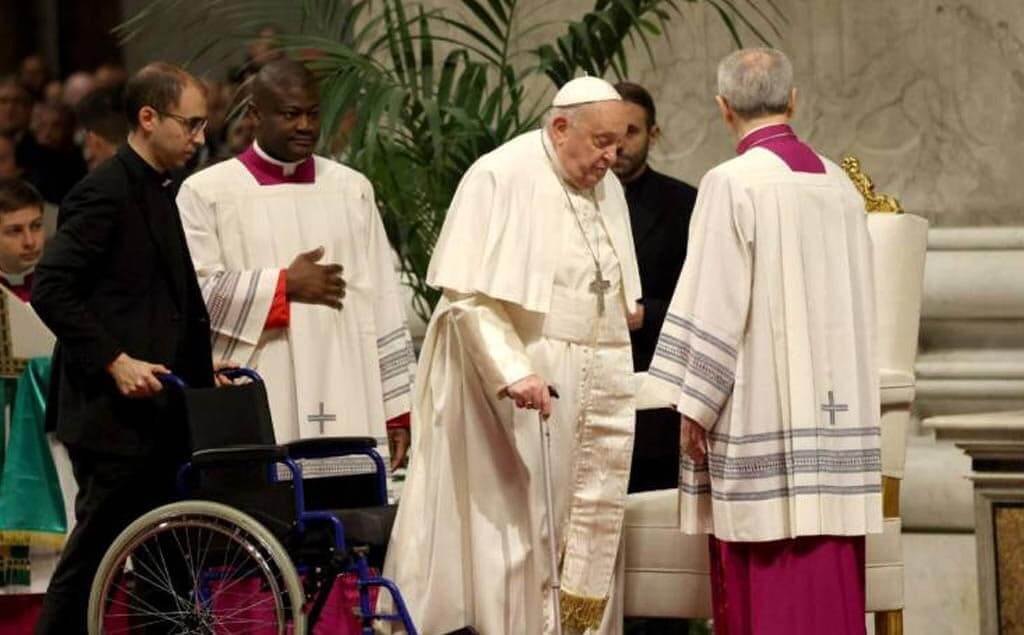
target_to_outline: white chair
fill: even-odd
[[[914,373],[928,223],[920,217],[904,214],[878,213],[869,215],[868,223],[873,243],[878,322],[878,348],[880,364],[884,533],[868,537],[866,548],[867,611],[875,613],[876,634],[902,634],[903,568],[899,492],[904,470],[907,433],[915,387]],[[629,495],[625,518],[625,616],[638,617],[709,618],[711,613],[707,538],[680,534],[677,490],[663,490]]]

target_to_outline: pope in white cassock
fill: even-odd
[[[429,268],[428,281],[445,294],[431,319],[421,355],[413,409],[415,437],[410,467],[384,571],[400,586],[420,633],[440,634],[470,625],[486,635],[540,634],[554,630],[547,590],[551,579],[537,412],[548,419],[553,467],[555,539],[561,565],[562,619],[569,632],[620,632],[622,625],[615,580],[621,560],[621,532],[632,445],[635,391],[627,319],[641,293],[626,203],[620,182],[608,171],[625,130],[622,101],[611,85],[595,77],[569,81],[557,94],[543,129],[523,134],[479,159],[465,174],[452,201]],[[561,398],[550,399],[547,386],[554,385]]]
[[[735,635],[852,635],[865,633],[865,534],[882,531],[879,382],[875,354],[875,304],[871,246],[862,199],[839,167],[810,149],[787,124],[795,104],[792,66],[783,53],[770,49],[740,50],[724,59],[718,69],[719,105],[725,121],[738,140],[738,156],[710,170],[702,180],[690,227],[687,257],[649,371],[648,389],[681,411],[687,455],[680,468],[680,523],[684,533],[710,534],[711,574],[715,630]]]
[[[394,439],[397,450],[391,461],[393,468],[401,461],[407,448],[411,382],[414,358],[392,255],[369,181],[359,173],[312,153],[319,134],[319,95],[313,75],[297,61],[283,60],[266,64],[254,78],[252,107],[258,123],[255,143],[241,155],[201,171],[184,181],[177,199],[188,244],[209,311],[215,358],[256,368],[265,379],[278,444],[321,435],[372,436],[386,454],[388,435]]]

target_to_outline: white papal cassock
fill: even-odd
[[[626,316],[641,294],[626,204],[619,181],[609,173],[590,195],[566,189],[599,256],[603,277],[610,282],[604,316],[598,314],[596,295],[588,289],[596,270],[554,165],[554,151],[545,152],[546,132],[536,131],[522,135],[475,162],[459,185],[435,251],[427,279],[446,294],[432,317],[421,354],[414,403],[412,460],[384,571],[402,590],[421,633],[443,633],[470,624],[486,635],[540,634],[552,629],[546,591],[550,578],[537,411],[516,409],[511,400],[499,398],[500,389],[534,372],[560,391],[550,418],[557,541],[562,559],[563,614],[567,625],[588,623],[604,632],[619,632],[622,619],[614,591],[623,510],[631,456],[635,393]]]
[[[318,156],[298,164],[280,164],[254,146],[243,155],[205,169],[183,182],[177,201],[190,251],[209,310],[215,357],[258,369],[265,380],[278,443],[324,435],[372,436],[378,439],[380,451],[387,452],[385,422],[408,412],[414,358],[391,251],[369,181],[358,172]],[[291,303],[288,328],[265,329],[280,274],[298,254],[322,246],[326,248],[322,263],[341,263],[347,287],[342,311],[319,305]]]

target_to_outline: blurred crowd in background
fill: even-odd
[[[75,183],[89,171],[111,156],[126,137],[127,124],[120,97],[129,72],[118,63],[104,63],[90,71],[78,70],[62,78],[53,75],[40,54],[31,54],[20,60],[19,67],[0,71],[0,178],[21,178],[35,186],[47,203],[56,206]],[[205,147],[188,167],[190,172],[238,154],[253,141],[255,123],[243,106],[246,82],[263,64],[281,55],[273,46],[275,27],[266,27],[247,45],[245,62],[219,78],[204,78],[209,114]]]

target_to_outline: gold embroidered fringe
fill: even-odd
[[[0,545],[22,546],[27,545],[46,548],[59,549],[64,545],[65,539],[65,535],[56,533],[24,530],[0,530]]]
[[[31,568],[28,556],[29,552],[27,546],[13,546],[5,545],[0,547],[0,588],[12,586],[28,586],[31,582]]]
[[[560,590],[561,616],[563,625],[574,630],[584,632],[589,629],[596,629],[600,627],[608,598],[596,598],[579,596],[566,591]]]

